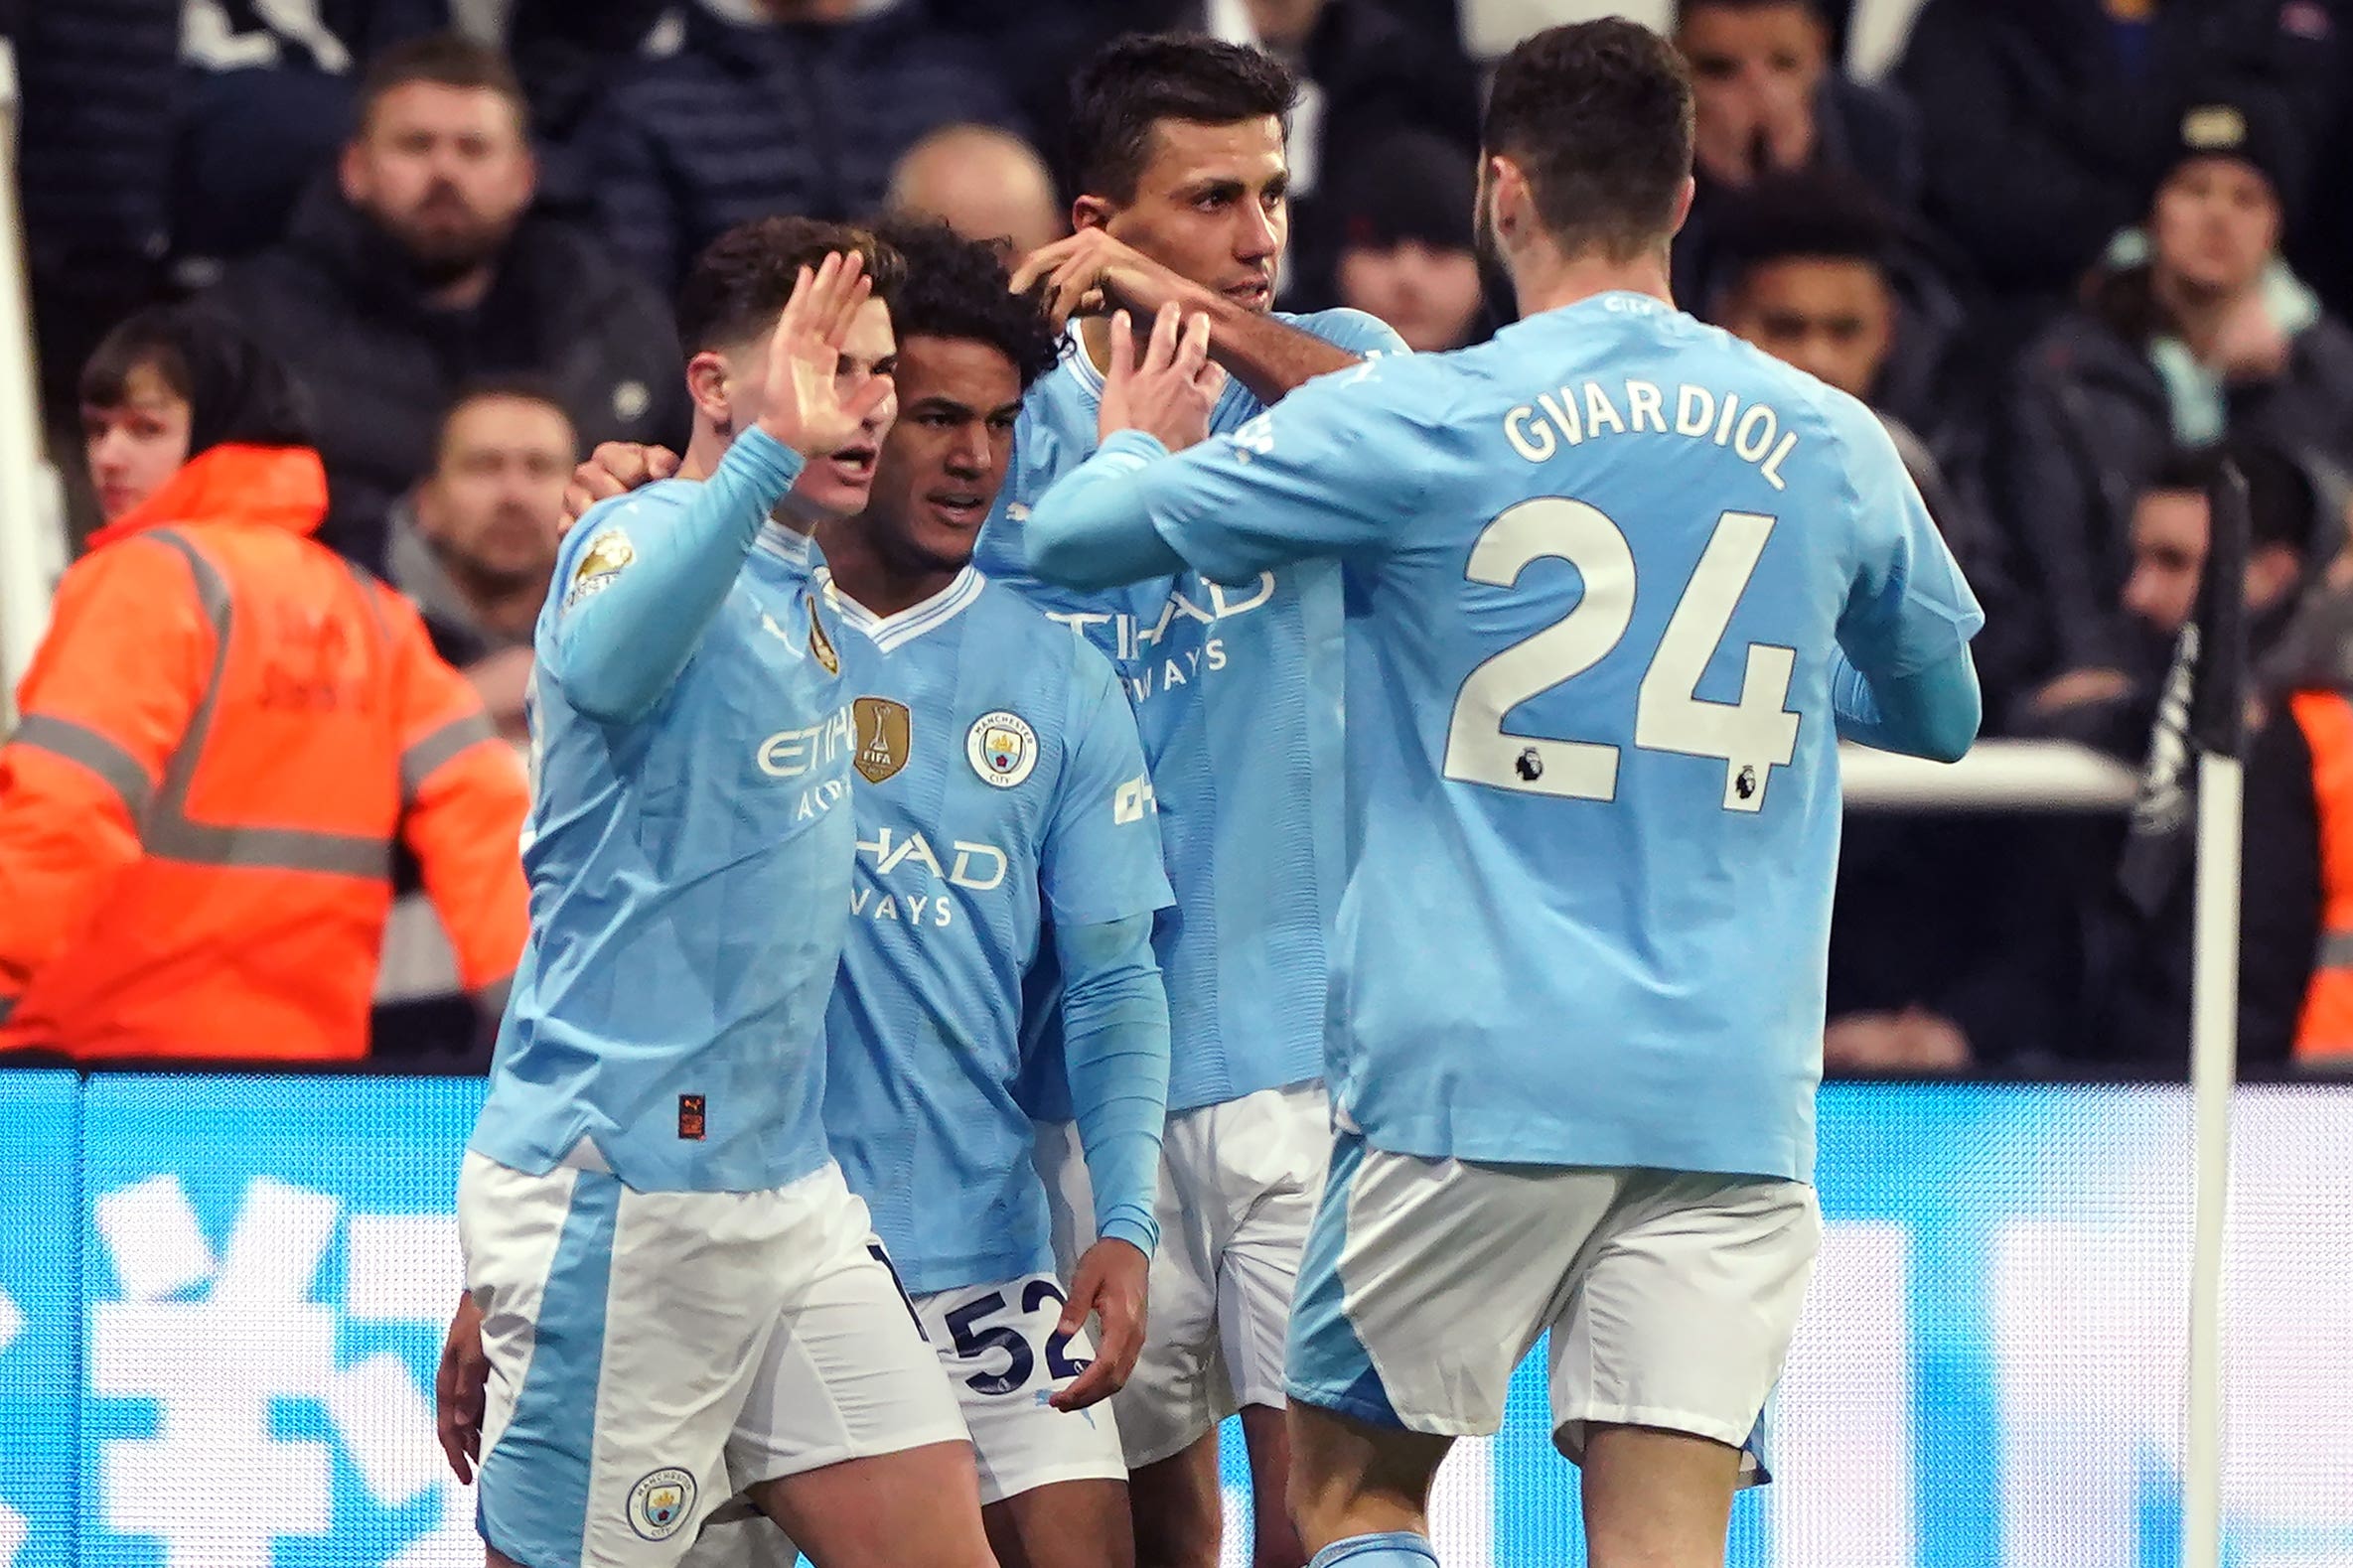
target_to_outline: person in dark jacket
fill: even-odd
[[[2169,772],[2183,758],[2178,713],[2167,709],[2168,654],[2195,612],[2208,557],[2211,523],[2208,496],[2219,458],[2227,453],[2248,480],[2251,539],[2243,590],[2252,666],[2272,666],[2309,591],[2315,559],[2343,536],[2337,506],[2311,466],[2259,443],[2238,441],[2217,452],[2170,454],[2137,499],[2131,533],[2131,569],[2119,597],[2136,645],[2113,690],[2080,696],[2038,714],[2036,733],[2085,743],[2143,769],[2149,779],[2132,824],[2078,825],[2071,848],[2051,858],[2075,884],[2063,901],[2080,911],[2086,1017],[2067,1052],[2160,1075],[2179,1075],[2188,1055],[2193,927],[2191,858],[2178,840],[2190,833],[2189,780]],[[2320,867],[2311,753],[2290,711],[2266,692],[2255,701],[2245,771],[2239,1026],[2241,1062],[2258,1069],[2284,1066],[2310,975],[2318,926]],[[2344,659],[2306,617],[2302,648],[2286,672],[2285,689],[2331,685],[2330,670]]]
[[[2116,263],[2094,274],[2083,307],[2059,321],[2028,354],[2010,398],[1996,450],[1997,486],[2036,626],[2035,666],[2049,678],[2033,705],[2046,711],[2115,684],[2114,666],[2130,637],[2119,609],[2133,502],[2169,450],[2206,448],[2232,435],[2300,455],[2353,453],[2353,333],[2328,316],[2277,256],[2285,193],[2297,188],[2296,142],[2273,105],[2261,98],[2193,104],[2178,120],[2175,156],[2147,208],[2147,228],[2120,239]]]
[[[2058,300],[2099,256],[2113,234],[2138,214],[2137,198],[2167,159],[2179,105],[2231,87],[2273,98],[2290,136],[2309,151],[2335,120],[2343,67],[2342,33],[2336,0],[2171,0],[2130,6],[2106,0],[1929,0],[1916,18],[1896,79],[1919,110],[1924,137],[1927,214],[1971,259],[1984,283],[1998,294]]]
[[[1680,0],[1676,42],[1691,67],[1696,114],[1693,206],[1675,243],[1672,280],[1679,299],[1704,299],[1722,214],[1761,181],[1802,172],[1834,174],[1865,186],[1899,219],[1917,209],[1922,182],[1918,134],[1910,108],[1899,98],[1842,76],[1830,54],[1830,32],[1820,0]]]
[[[686,427],[670,315],[653,290],[581,232],[528,214],[534,181],[519,89],[498,54],[455,38],[434,37],[384,53],[363,82],[359,125],[341,160],[339,187],[308,200],[287,242],[232,267],[209,297],[290,364],[311,397],[332,495],[325,540],[366,566],[384,568],[384,522],[394,499],[431,468],[438,420],[461,384],[490,374],[537,374],[557,391],[584,440],[674,441]]]
[[[579,148],[604,233],[644,276],[664,289],[673,288],[705,243],[739,221],[783,213],[836,221],[863,216],[880,207],[896,160],[928,132],[959,121],[1018,128],[1005,89],[908,0],[862,16],[854,0],[701,0],[686,10],[683,45],[668,59],[639,62],[619,76],[581,130]]]

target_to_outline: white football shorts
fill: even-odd
[[[1295,1399],[1374,1424],[1444,1436],[1496,1433],[1514,1369],[1547,1329],[1553,1441],[1567,1458],[1579,1460],[1589,1425],[1626,1424],[1690,1433],[1743,1449],[1743,1484],[1769,1480],[1762,1420],[1788,1352],[1822,1234],[1815,1189],[1793,1181],[1643,1170],[1486,1164],[1396,1155],[1341,1136],[1300,1276],[1289,1347],[1288,1390]]]
[[[1126,1479],[1116,1424],[1107,1403],[1077,1412],[1058,1412],[1046,1399],[1083,1371],[1093,1354],[1083,1329],[1066,1341],[1056,1332],[1066,1294],[1053,1275],[1034,1274],[1001,1285],[963,1288],[915,1297],[913,1304],[962,1417],[956,1436],[970,1431],[984,1506],[1063,1481]],[[739,1498],[714,1514],[686,1562],[687,1568],[792,1568],[799,1554],[784,1531]]]
[[[1156,1211],[1162,1238],[1150,1272],[1146,1341],[1129,1383],[1112,1399],[1128,1466],[1136,1469],[1181,1453],[1243,1406],[1284,1406],[1283,1354],[1293,1289],[1331,1147],[1330,1102],[1321,1082],[1268,1090],[1171,1115],[1165,1130]],[[1054,1212],[1055,1242],[1066,1276],[1075,1264],[1074,1252],[1096,1233],[1075,1127],[1062,1124],[1040,1129],[1039,1162]]]
[[[665,1568],[683,1558],[705,1515],[747,1482],[870,1453],[964,1437],[960,1420],[895,1278],[870,1240],[869,1214],[831,1164],[783,1188],[757,1193],[638,1192],[625,1186],[590,1152],[543,1176],[529,1176],[469,1153],[459,1183],[459,1221],[469,1290],[481,1308],[490,1374],[478,1492],[481,1532],[494,1548],[530,1568]]]

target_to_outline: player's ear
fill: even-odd
[[[696,353],[687,362],[685,376],[688,392],[698,412],[716,428],[723,430],[730,428],[731,415],[727,397],[727,385],[731,372],[725,357],[716,351],[707,350]]]
[[[1115,214],[1114,206],[1105,199],[1098,196],[1082,195],[1075,200],[1070,216],[1074,232],[1091,228],[1106,228]]]
[[[1688,175],[1679,194],[1671,233],[1679,233],[1687,221],[1695,198],[1695,178]]]

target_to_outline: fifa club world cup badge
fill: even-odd
[[[1012,788],[1027,780],[1036,765],[1038,746],[1037,736],[1030,725],[1016,714],[1003,710],[982,714],[973,724],[967,734],[967,758],[979,779],[995,787]]]
[[[697,1490],[696,1480],[687,1470],[671,1467],[651,1472],[633,1487],[627,1507],[630,1526],[645,1539],[662,1541],[677,1533],[690,1518]]]
[[[852,712],[857,745],[852,764],[870,784],[880,784],[903,770],[911,754],[911,714],[907,706],[891,699],[864,696],[853,699]]]

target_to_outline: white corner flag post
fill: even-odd
[[[2211,544],[2202,588],[2197,685],[2190,730],[2197,752],[2191,1056],[2193,1142],[2193,1234],[2189,1293],[2185,1460],[2183,1474],[2181,1568],[2221,1568],[2223,1536],[2224,1389],[2222,1306],[2232,1102],[2236,1078],[2242,842],[2242,740],[2244,728],[2246,644],[2243,590],[2250,529],[2246,483],[2235,465],[2226,464],[2212,492]]]

